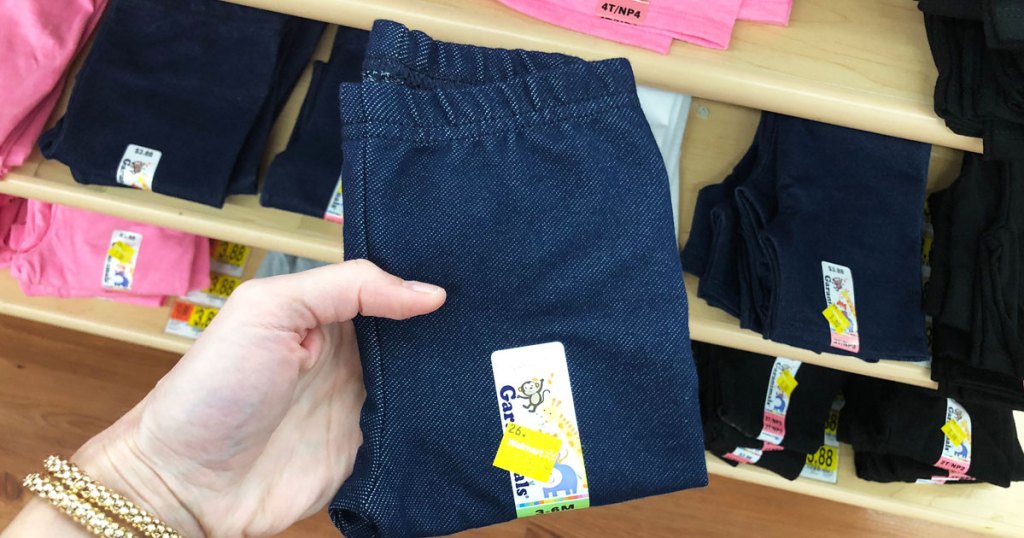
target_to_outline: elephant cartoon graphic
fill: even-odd
[[[553,468],[559,473],[560,477],[559,483],[551,487],[543,487],[544,498],[555,497],[560,495],[565,496],[569,496],[575,494],[577,490],[578,476],[572,467],[563,463],[556,463]]]
[[[969,449],[966,441],[960,444],[960,446],[958,451],[953,455],[962,459],[966,459],[969,455]]]

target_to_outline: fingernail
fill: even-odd
[[[441,287],[434,285],[417,281],[404,281],[403,285],[408,288],[419,293],[432,294],[437,294],[443,291]]]

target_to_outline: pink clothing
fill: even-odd
[[[183,295],[194,289],[209,287],[210,253],[208,239],[177,231],[126,221],[113,217],[28,199],[26,206],[24,223],[12,226],[9,244],[15,252],[9,269],[27,296],[90,297],[103,297],[123,302],[148,306],[160,306],[165,296]],[[104,288],[104,273],[114,231],[131,232],[142,236],[135,261],[135,269],[130,291],[117,291]]]
[[[25,199],[0,194],[0,268],[10,267],[13,251],[9,246],[9,237],[11,229],[14,225],[24,222],[25,208]]]
[[[784,26],[788,26],[792,7],[792,0],[743,0],[738,16],[740,20],[756,22]]]
[[[67,68],[98,23],[107,0],[0,0],[0,49],[3,53],[3,60],[0,64],[0,94],[3,98],[3,105],[0,109],[0,179],[12,168],[21,165],[31,152],[49,116],[59,99],[65,81]]]
[[[742,0],[652,0],[648,2],[641,0],[619,0],[615,2],[600,0],[499,0],[505,5],[532,17],[567,28],[622,43],[650,49],[660,53],[667,53],[673,38],[707,47],[727,49]]]

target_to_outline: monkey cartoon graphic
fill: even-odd
[[[527,399],[529,403],[522,407],[532,413],[536,411],[537,407],[544,403],[546,396],[551,391],[547,389],[543,389],[544,380],[542,378],[539,383],[532,380],[527,380],[520,386],[519,390],[520,394],[517,394],[517,398]]]
[[[149,165],[141,161],[131,161],[130,166],[133,174],[139,174]]]

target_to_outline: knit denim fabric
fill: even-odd
[[[707,484],[696,384],[687,324],[687,304],[676,250],[665,168],[637,100],[632,73],[625,59],[590,63],[562,56],[445,44],[393,23],[378,22],[371,34],[364,83],[342,85],[346,259],[367,258],[392,273],[445,286],[449,300],[437,313],[404,321],[359,317],[355,323],[368,392],[361,419],[364,438],[352,474],[329,507],[334,522],[347,537],[442,535],[516,518],[509,473],[491,465],[502,435],[490,359],[492,351],[559,340],[565,346],[592,505],[606,504]]]
[[[686,270],[702,277],[697,293],[709,303],[739,317],[740,326],[761,332],[766,338],[818,352],[852,354],[866,360],[924,360],[928,358],[921,298],[920,249],[924,195],[930,147],[920,143],[764,112],[751,148],[723,183],[706,187],[699,192],[691,234],[681,256]],[[861,349],[854,353],[831,346],[829,325],[822,312],[827,305],[823,289],[822,261],[849,267],[854,282]]]
[[[311,83],[286,150],[275,157],[268,170],[260,193],[262,205],[322,218],[335,191],[342,167],[341,127],[338,94],[341,82],[359,82],[369,32],[339,26],[333,45],[329,62],[315,62]]]

